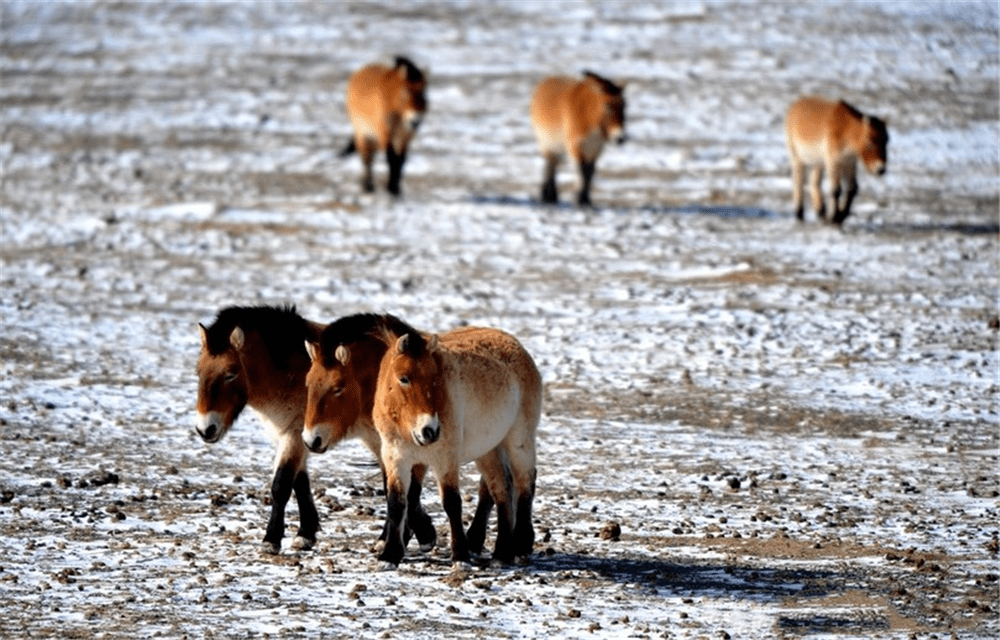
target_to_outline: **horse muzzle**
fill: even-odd
[[[306,447],[313,453],[322,454],[327,450],[328,445],[319,428],[307,428],[303,430],[302,436]]]
[[[203,414],[198,414],[195,429],[199,436],[207,443],[215,443],[219,441],[225,433],[226,429],[219,413],[214,411]]]
[[[412,431],[413,441],[420,446],[426,446],[432,444],[440,438],[441,426],[440,421],[437,415],[421,414],[417,418],[415,427]]]

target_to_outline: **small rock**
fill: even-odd
[[[599,533],[600,538],[605,540],[620,541],[621,527],[617,522],[609,521],[602,528]]]

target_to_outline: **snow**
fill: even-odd
[[[0,169],[3,175],[0,227],[0,487],[5,556],[0,565],[3,637],[340,637],[829,637],[996,636],[996,585],[998,410],[998,216],[1000,205],[997,10],[992,3],[862,3],[620,2],[134,4],[5,2],[0,9]],[[310,462],[324,529],[315,551],[288,550],[297,514],[290,504],[286,551],[276,558],[257,556],[272,449],[257,419],[247,413],[222,443],[207,447],[192,433],[199,323],[226,305],[288,303],[316,321],[367,310],[391,311],[420,327],[442,331],[465,323],[498,326],[518,336],[534,356],[546,382],[546,408],[540,430],[536,557],[525,568],[478,567],[456,578],[444,554],[411,555],[397,573],[376,573],[369,548],[381,528],[378,469],[363,446],[351,442]],[[781,119],[788,101],[811,91],[841,97],[890,121],[889,173],[882,179],[862,174],[855,212],[842,230],[793,221]],[[592,210],[534,205],[542,170],[525,112],[533,83],[550,73],[576,74],[584,67],[627,82],[629,143],[606,149],[597,166]],[[340,98],[349,71],[398,51],[430,69],[430,110],[406,162],[402,200],[360,193],[358,159],[336,157],[350,133]],[[430,484],[424,500],[440,529],[446,523]],[[576,183],[564,166],[559,195],[569,203]],[[619,542],[596,535],[608,520],[621,525]],[[964,602],[985,599],[993,613],[966,613]],[[87,479],[114,470],[122,481],[98,486]],[[888,557],[925,558],[936,573]]]

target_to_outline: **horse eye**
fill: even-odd
[[[229,372],[225,375],[224,380],[227,384],[235,382],[238,378],[238,372]]]
[[[409,378],[408,377],[404,375],[399,377],[399,381],[400,385],[404,387],[409,386],[410,382]]]
[[[343,393],[344,389],[343,387],[336,387],[332,390],[334,397],[338,397]]]

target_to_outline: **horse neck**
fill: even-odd
[[[383,358],[389,346],[382,341],[375,339],[370,339],[359,343],[354,347],[351,359],[352,367],[352,372],[361,389],[362,403],[362,409],[359,421],[366,421],[370,423],[381,364]]]
[[[283,427],[289,422],[302,415],[306,399],[305,379],[309,364],[305,353],[289,358],[288,367],[280,368],[275,365],[264,349],[259,347],[250,348],[241,353],[241,362],[247,379],[247,404],[265,419],[276,426]]]

